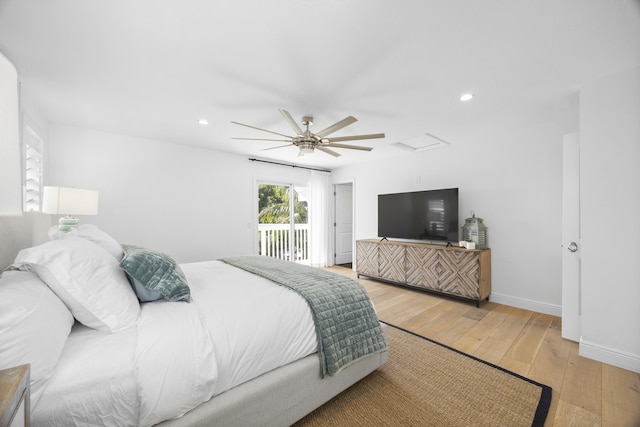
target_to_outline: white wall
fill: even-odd
[[[247,157],[203,149],[192,148],[170,143],[71,127],[54,125],[50,129],[49,160],[45,185],[56,185],[99,190],[99,214],[95,217],[83,217],[80,222],[94,223],[122,243],[134,244],[162,251],[172,256],[179,262],[189,262],[216,259],[223,256],[253,253],[256,233],[257,194],[254,190],[256,179],[298,183],[307,182],[309,173],[301,169],[250,162]]]
[[[26,213],[19,216],[0,216],[0,272],[5,268],[12,264],[19,250],[46,242],[48,239],[48,230],[51,225],[50,220],[47,215],[36,213]]]
[[[356,207],[355,218],[355,239],[375,238],[377,234],[377,195],[383,193],[424,190],[455,187],[459,187],[460,226],[473,210],[488,227],[489,244],[492,251],[492,301],[561,316],[561,247],[562,147],[563,135],[577,129],[577,111],[565,111],[565,117],[559,122],[525,128],[497,130],[491,134],[479,135],[475,140],[466,142],[465,148],[453,141],[452,146],[417,153],[401,154],[384,162],[362,164],[333,171],[334,182],[354,178]]]
[[[19,123],[18,78],[17,71],[11,62],[0,52],[0,215],[20,215],[22,211],[21,176],[21,159]]]
[[[632,370],[640,373],[640,277],[638,267],[640,260],[640,229],[638,225],[640,210],[640,68],[636,68],[606,77],[581,88],[580,109],[582,284],[582,335],[580,354]]]

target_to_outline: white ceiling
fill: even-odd
[[[17,67],[25,95],[34,101],[51,123],[65,124],[321,167],[330,168],[404,152],[393,142],[417,142],[426,133],[454,144],[472,143],[474,135],[493,129],[539,123],[557,118],[562,111],[575,106],[579,87],[604,75],[640,65],[640,2],[636,0],[277,0],[269,1],[249,0],[0,0],[0,49]],[[296,148],[261,151],[278,143],[231,140],[231,137],[267,137],[272,135],[230,124],[232,120],[287,134],[293,133],[277,109],[286,108],[297,121],[307,113],[314,114],[316,131],[353,114],[359,121],[331,136],[385,132],[386,138],[353,143],[375,147],[371,153],[338,149],[344,156],[337,159],[320,152],[298,158]],[[458,100],[463,92],[474,92],[477,97],[465,104]],[[200,118],[207,118],[209,126],[197,125]]]

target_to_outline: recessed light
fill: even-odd
[[[470,93],[465,93],[467,94],[463,94],[460,98],[460,102],[461,101],[465,102],[471,100],[474,96],[474,94]]]
[[[201,125],[208,125],[208,121],[205,119],[201,119],[197,121],[199,122],[198,123]]]

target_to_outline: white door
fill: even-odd
[[[352,263],[353,251],[353,187],[351,183],[346,184],[335,184],[335,264],[339,264]]]
[[[580,187],[579,134],[564,135],[563,146],[563,182],[562,249],[563,253],[562,284],[562,336],[567,339],[579,342],[581,335],[581,311],[580,254],[581,250],[580,243],[580,200],[579,195]]]

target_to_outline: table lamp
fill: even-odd
[[[98,211],[98,191],[92,190],[73,188],[45,186],[43,194],[43,204],[42,211],[45,213],[65,215],[59,219],[58,230],[65,232],[77,227],[79,219],[73,215],[97,215]]]

